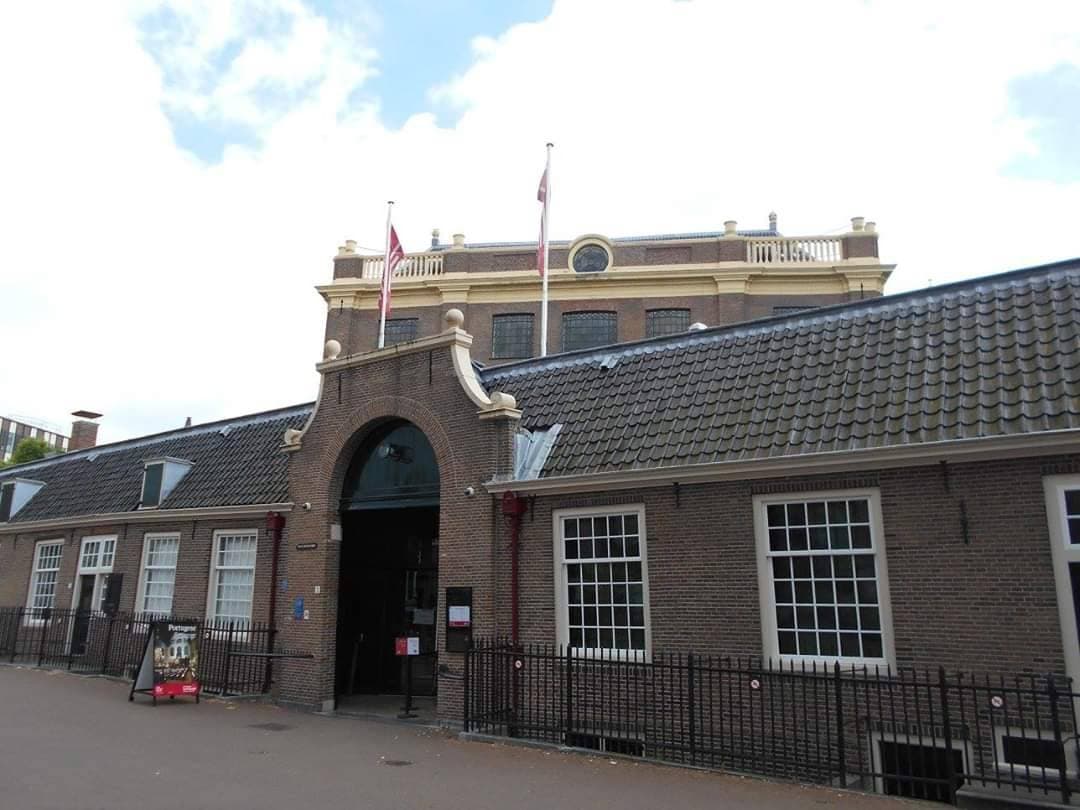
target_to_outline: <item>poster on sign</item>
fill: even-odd
[[[202,685],[198,678],[199,656],[199,636],[197,624],[171,621],[157,621],[151,623],[142,660],[133,682],[129,700],[133,700],[135,692],[149,694],[156,704],[158,697],[168,697],[172,699],[178,696],[194,697],[198,703]]]

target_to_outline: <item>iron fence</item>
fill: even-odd
[[[273,643],[273,633],[267,624],[252,622],[215,621],[165,615],[46,609],[0,608],[0,661],[18,662],[79,672],[133,678],[142,658],[152,621],[167,621],[199,624],[199,679],[204,691],[222,695],[261,694],[270,690],[270,654]]]
[[[556,645],[512,645],[500,640],[476,641],[465,659],[464,730],[520,738],[685,764],[953,803],[960,788],[1069,801],[1074,792],[1079,754],[1075,694],[1067,677],[1048,675],[984,675],[936,670],[893,670],[808,663],[778,665],[760,660],[658,652],[631,661],[606,653],[587,658]]]

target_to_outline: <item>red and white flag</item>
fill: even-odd
[[[537,265],[540,276],[545,276],[547,269],[547,209],[548,187],[548,173],[549,167],[545,167],[537,192],[537,198],[542,205],[540,231],[538,243],[537,258]]]
[[[395,229],[391,226],[389,232],[388,246],[385,258],[379,300],[379,310],[381,315],[384,319],[391,311],[391,290],[392,276],[397,267],[406,257]]]

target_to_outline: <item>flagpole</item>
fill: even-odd
[[[547,355],[548,328],[548,277],[550,272],[549,261],[549,232],[548,213],[551,190],[551,176],[550,172],[552,143],[548,142],[546,146],[547,153],[545,170],[546,184],[545,196],[542,213],[544,242],[543,247],[543,265],[541,315],[541,337],[540,352],[542,358]]]
[[[391,224],[391,214],[394,201],[387,201],[388,208],[387,212],[384,261],[381,283],[381,291],[379,300],[380,306],[380,316],[378,338],[378,349],[384,348],[385,342],[385,326],[389,281],[390,238]]]

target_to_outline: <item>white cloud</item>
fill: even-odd
[[[702,2],[558,2],[548,20],[472,41],[472,66],[431,91],[435,103],[457,111],[454,126],[440,127],[432,114],[417,114],[398,130],[386,129],[373,106],[348,107],[347,101],[377,65],[366,35],[373,21],[345,31],[292,0],[253,2],[185,4],[176,11],[183,32],[165,43],[143,43],[135,21],[148,10],[74,3],[61,14],[36,4],[0,11],[1,178],[0,297],[17,303],[1,320],[0,408],[62,421],[77,406],[105,411],[105,439],[267,407],[314,397],[324,310],[312,286],[330,278],[332,250],[346,237],[379,246],[386,198],[397,199],[396,220],[408,248],[423,248],[433,225],[477,239],[530,239],[536,227],[535,189],[546,139],[555,141],[552,221],[555,235],[709,229],[732,217],[753,228],[774,208],[788,234],[840,229],[856,213],[878,221],[885,259],[899,262],[894,290],[1080,254],[1070,223],[1080,208],[1080,185],[1009,177],[1002,169],[1032,145],[1027,124],[1008,117],[1009,79],[1080,61],[1080,7],[1068,1],[1024,4],[1023,15],[997,13],[992,3],[784,2],[761,4]],[[220,164],[207,165],[175,146],[166,108],[254,127],[259,146],[229,148]],[[289,107],[262,104],[267,86],[296,93]],[[207,67],[226,45],[238,50],[223,76]]]

